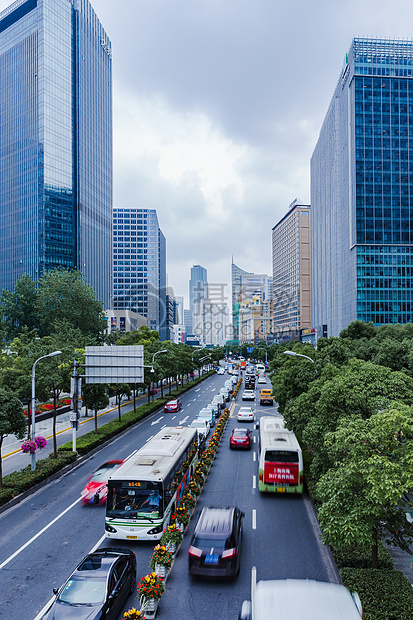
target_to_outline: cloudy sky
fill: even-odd
[[[305,204],[310,200],[309,162],[346,53],[354,36],[413,38],[413,0],[136,0],[90,0],[112,42],[114,88],[114,207],[156,208],[161,227],[167,239],[167,267],[170,284],[178,295],[188,296],[189,271],[193,264],[200,264],[207,269],[210,283],[230,283],[231,255],[236,264],[248,271],[271,273],[271,229],[286,212],[289,205],[296,196]],[[0,11],[12,3],[8,0],[0,0]]]

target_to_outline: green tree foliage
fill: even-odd
[[[343,329],[340,333],[340,338],[348,338],[356,340],[363,338],[369,339],[375,337],[377,329],[372,322],[366,323],[362,321],[357,320],[350,323],[347,328]]]
[[[80,272],[63,269],[56,269],[43,274],[39,280],[38,291],[38,303],[42,333],[47,334],[51,332],[57,321],[65,320],[84,335],[98,338],[106,327],[106,317],[102,301],[97,300],[93,288],[85,282],[84,278]]]
[[[40,329],[40,319],[37,298],[37,286],[30,276],[23,274],[16,282],[14,291],[10,291],[3,289],[0,299],[6,338],[10,340],[19,335],[24,328],[30,331]]]
[[[85,384],[83,388],[83,401],[86,406],[90,409],[94,411],[95,427],[96,434],[98,429],[97,422],[97,414],[100,409],[103,409],[109,405],[109,398],[107,393],[108,387],[106,384]]]
[[[325,446],[324,439],[326,433],[335,431],[341,418],[355,416],[366,420],[378,412],[386,408],[394,401],[399,400],[409,405],[413,405],[413,379],[401,372],[391,372],[386,368],[362,360],[352,359],[347,366],[342,367],[332,379],[325,380],[320,388],[320,395],[312,404],[309,410],[309,399],[306,400],[307,412],[302,411],[300,396],[293,412],[301,417],[301,424],[305,426],[302,433],[303,440],[313,453],[314,457],[311,466],[313,475],[318,476],[326,472],[328,468],[332,465],[330,456]],[[303,420],[307,415],[307,423]],[[321,382],[326,378],[322,375]]]
[[[24,436],[27,428],[25,418],[22,411],[22,404],[20,400],[10,389],[0,388],[0,489],[2,486],[2,459],[1,455],[2,445],[4,437],[12,434],[21,440]]]
[[[324,541],[338,550],[356,544],[372,549],[372,568],[377,567],[377,541],[382,539],[409,552],[413,539],[413,526],[407,522],[405,513],[413,510],[413,504],[408,495],[413,486],[413,409],[399,402],[366,418],[354,415],[339,419],[336,431],[326,434],[325,445],[333,465],[322,477],[317,486],[317,492],[322,502],[318,514]]]
[[[129,346],[134,345],[141,345],[148,346],[155,342],[160,342],[158,331],[154,330],[150,330],[148,326],[141,326],[138,330],[126,333],[119,338],[115,343],[120,346],[123,345]]]

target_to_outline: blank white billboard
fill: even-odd
[[[121,346],[87,346],[85,350],[85,367],[86,383],[139,383],[143,382],[144,376],[144,360],[143,345]]]

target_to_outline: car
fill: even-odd
[[[264,384],[266,383],[266,379],[265,375],[259,375],[258,378],[257,382],[260,384]]]
[[[164,412],[178,412],[182,407],[182,402],[178,399],[174,399],[167,402],[164,407]]]
[[[233,577],[239,574],[242,537],[242,520],[245,515],[241,510],[234,506],[222,507],[209,506],[203,508],[197,521],[188,552],[188,568],[191,576],[220,577]]]
[[[264,405],[267,404],[271,406],[273,405],[273,402],[272,389],[261,389],[260,394],[260,405]]]
[[[259,581],[252,590],[252,600],[243,602],[238,618],[242,620],[285,620],[300,620],[304,618],[312,618],[334,620],[361,620],[363,612],[359,596],[356,592],[352,594],[345,586],[336,583],[320,582],[308,579],[288,579],[284,580],[277,580]]]
[[[254,417],[254,413],[252,408],[250,407],[240,407],[237,414],[237,421],[253,422],[255,418]]]
[[[225,406],[225,400],[223,395],[221,394],[217,394],[213,396],[212,402],[213,404],[217,404],[220,410],[222,410]]]
[[[190,427],[196,429],[198,434],[198,437],[201,437],[205,440],[208,436],[210,432],[210,426],[208,422],[204,419],[196,419],[191,422]]]
[[[243,391],[242,396],[242,400],[255,400],[255,390],[253,390],[247,389]]]
[[[230,439],[230,449],[251,449],[252,443],[252,430],[247,429],[234,428],[231,434]]]
[[[119,467],[125,462],[122,460],[111,460],[104,463],[87,479],[87,483],[81,493],[81,502],[83,505],[92,504],[105,504],[108,491],[107,485],[109,476]]]
[[[225,369],[221,367],[217,370],[217,374],[220,375],[226,374],[225,373]]]
[[[224,387],[228,389],[230,391],[232,391],[233,387],[233,383],[231,379],[226,381],[225,382]]]
[[[211,428],[215,425],[215,416],[211,409],[205,407],[200,410],[197,416],[197,419],[203,419],[207,420]]]
[[[55,597],[43,620],[95,620],[100,619],[115,620],[120,616],[126,600],[135,590],[137,567],[136,558],[134,552],[128,549],[120,547],[109,547],[99,549],[87,555],[78,565],[63,585],[58,589],[53,589]]]
[[[223,395],[225,401],[229,401],[231,397],[230,392],[227,388],[223,387],[224,388],[221,388],[219,393]]]
[[[217,404],[215,403],[211,403],[207,405],[204,408],[210,409],[216,419],[217,418],[219,417],[219,408]]]

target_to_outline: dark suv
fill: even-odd
[[[203,507],[195,528],[188,554],[188,564],[190,575],[197,576],[230,577],[238,574],[240,566],[240,555],[242,536],[242,519],[245,515],[236,507]]]

